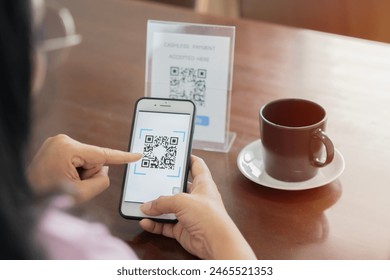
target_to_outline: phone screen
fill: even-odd
[[[188,156],[188,147],[190,143],[192,116],[186,113],[172,113],[141,110],[137,112],[133,130],[130,152],[139,153],[143,154],[142,160],[128,165],[124,189],[124,196],[123,201],[128,202],[143,203],[157,198],[162,195],[173,195],[184,191],[186,177],[186,171]]]

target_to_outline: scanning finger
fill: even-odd
[[[123,164],[136,161],[142,158],[142,154],[136,153],[131,153],[113,149],[84,144],[81,144],[79,151],[82,156],[86,161],[90,163],[113,164]]]

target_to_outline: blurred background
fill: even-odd
[[[383,42],[390,43],[390,0],[132,0],[135,1],[150,1],[157,2],[168,5],[175,5],[195,10],[197,12],[233,17],[238,17],[275,23],[285,25],[350,36],[365,39]]]

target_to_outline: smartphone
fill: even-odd
[[[140,210],[140,206],[144,203],[155,199],[162,195],[167,196],[186,191],[187,180],[190,164],[194,126],[194,119],[196,107],[192,101],[188,100],[153,98],[142,98],[137,101],[135,108],[129,146],[129,152],[144,154],[140,161],[127,164],[124,176],[120,207],[120,213],[124,218],[135,219],[150,218],[156,220],[170,222],[176,221],[176,216],[172,214],[167,214],[151,217],[146,215]]]

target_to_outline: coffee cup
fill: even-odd
[[[331,140],[325,132],[327,117],[325,109],[317,103],[308,100],[291,98],[292,99],[281,99],[269,102],[260,108],[260,136],[262,144],[262,152],[264,168],[268,175],[280,181],[293,182],[305,181],[314,177],[320,168],[325,166],[332,162],[334,155],[334,146]]]

